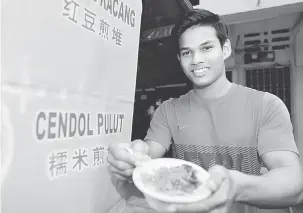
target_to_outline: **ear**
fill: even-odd
[[[180,54],[178,52],[177,57],[180,63]]]
[[[227,39],[224,44],[223,47],[223,57],[225,61],[231,54],[231,43],[229,39]]]

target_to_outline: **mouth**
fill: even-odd
[[[193,75],[196,77],[203,77],[209,69],[210,68],[206,67],[204,68],[196,69],[192,71]]]

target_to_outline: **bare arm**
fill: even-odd
[[[164,156],[166,152],[166,148],[159,143],[154,141],[148,140],[144,141],[148,144],[149,148],[149,156],[152,158],[160,158]]]
[[[172,138],[172,134],[171,134],[168,116],[170,110],[171,112],[172,108],[172,107],[171,103],[172,99],[169,99],[161,104],[157,109],[155,112],[151,121],[149,129],[148,128],[147,134],[144,140],[149,146],[149,154],[151,158],[159,158],[163,157],[168,150],[171,143]]]
[[[262,160],[265,164],[269,172],[261,176],[250,176],[236,172],[232,172],[237,185],[239,188],[236,201],[258,206],[264,208],[273,208],[288,207],[302,202],[303,196],[303,181],[302,166],[300,165],[297,148],[294,139],[292,126],[289,113],[284,103],[277,97],[266,92],[263,101],[261,124],[258,134],[258,151]]]
[[[236,184],[238,193],[235,200],[238,202],[244,203],[262,208],[282,208],[296,205],[302,202],[303,198],[303,175],[302,168],[299,161],[298,155],[290,151],[271,151],[273,152],[264,153],[261,157],[269,171],[269,172],[261,176],[254,176],[248,175],[235,171],[231,171],[231,175]]]

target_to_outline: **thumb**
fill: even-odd
[[[211,167],[208,172],[209,172],[209,178],[206,183],[208,188],[213,192],[217,191],[221,185],[224,181],[224,180],[228,179],[228,175],[229,175],[227,170],[225,167],[218,165],[214,165],[216,166]]]

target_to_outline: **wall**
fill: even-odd
[[[298,31],[294,38],[294,42],[291,49],[287,52],[282,53],[278,56],[277,60],[283,64],[288,63],[292,64],[292,72],[291,76],[292,88],[292,111],[294,131],[295,138],[300,154],[301,152],[300,161],[303,166],[303,98],[302,91],[303,93],[303,27],[301,22],[301,26]],[[229,26],[231,34],[232,45],[235,45],[237,35],[245,33],[255,32],[258,31],[262,32],[264,30],[274,29],[291,28],[296,22],[298,20],[299,14],[294,14],[290,15],[282,16],[279,17],[265,20],[233,25]],[[235,54],[227,61],[226,65],[228,69],[233,69],[233,81],[242,85],[245,85],[245,73],[244,69],[245,67],[237,62]],[[303,213],[303,204],[294,208],[293,209],[294,213]]]
[[[297,143],[302,154],[303,152],[303,111],[298,109],[303,109],[303,99],[302,95],[299,91],[303,91],[303,33],[302,26],[301,25],[301,30],[297,34],[294,40],[293,47],[296,47],[285,51],[281,51],[277,56],[276,61],[282,64],[286,64],[288,63],[292,65],[292,111],[294,119],[294,131]],[[234,25],[230,26],[231,33],[230,37],[232,42],[232,45],[235,46],[237,35],[246,33],[259,32],[277,29],[287,28],[291,28],[296,22],[298,20],[299,14],[291,14],[293,15],[288,15],[270,19]],[[228,60],[226,64],[228,68],[233,69],[234,74],[234,80],[240,84],[245,85],[245,78],[244,67],[256,66],[254,65],[250,65],[246,66],[239,63],[238,55],[233,53],[233,57]],[[292,61],[295,56],[296,60],[294,64]],[[301,157],[301,161],[303,165],[303,157]],[[241,43],[244,43],[240,42],[240,48],[243,47]],[[267,64],[260,64],[258,65],[263,66]]]
[[[278,16],[280,17],[251,22],[229,25],[229,30],[230,34],[229,36],[232,45],[232,49],[234,50],[237,42],[237,36],[246,34],[250,33],[266,31],[292,27],[295,23],[298,18],[299,14],[289,14],[291,15]],[[231,57],[226,60],[226,67],[229,69],[233,69],[233,76],[234,82],[237,82],[238,84],[245,85],[245,75],[244,68],[248,67],[259,66],[267,66],[271,64],[264,63],[249,65],[243,65],[243,58],[242,54],[237,54],[233,52]],[[280,50],[276,51],[276,56],[275,60],[281,64],[290,64],[292,55],[291,50]],[[242,37],[237,46],[238,49],[244,48],[244,42]]]
[[[295,56],[296,60],[293,69],[293,83],[294,103],[293,101],[295,116],[295,124],[296,140],[298,144],[300,150],[302,154],[301,155],[301,161],[303,165],[303,110],[302,112],[303,106],[303,97],[302,93],[303,89],[303,60],[302,62],[303,56],[303,27],[301,27],[300,32],[296,35],[295,48],[296,46],[295,52]]]
[[[301,151],[303,154],[303,143],[300,142],[303,141],[303,114],[302,110],[298,110],[303,108],[303,101],[302,94],[299,92],[303,90],[303,33],[302,26],[301,29],[296,36],[294,40],[294,49],[280,53],[276,60],[280,63],[284,64],[288,63],[292,63],[292,85],[293,89],[292,94],[292,101],[294,121],[294,128],[296,140]],[[267,31],[267,30],[272,29],[290,28],[294,25],[298,18],[299,14],[294,14],[292,15],[282,16],[275,18],[259,21],[252,22],[248,23],[238,24],[230,26],[231,35],[230,36],[233,46],[235,46],[237,35],[247,33]],[[233,78],[237,83],[245,85],[245,77],[244,68],[249,66],[241,65],[237,59],[238,55],[235,54],[227,61],[226,66],[230,69],[234,70]],[[291,62],[293,57],[291,53],[291,51],[296,59],[296,63]],[[244,43],[240,42],[240,48],[243,47],[241,43]],[[301,160],[303,164],[303,156]]]
[[[293,103],[295,110],[295,129],[296,135],[295,133],[296,141],[301,155],[300,158],[302,166],[303,164],[303,109],[303,94],[302,96],[303,88],[303,35],[303,27],[302,24],[299,32],[296,36],[295,47],[295,56],[296,60],[294,65],[293,74],[293,90],[295,98]],[[300,205],[295,208],[294,209],[294,213],[302,213],[303,211],[303,204]]]

